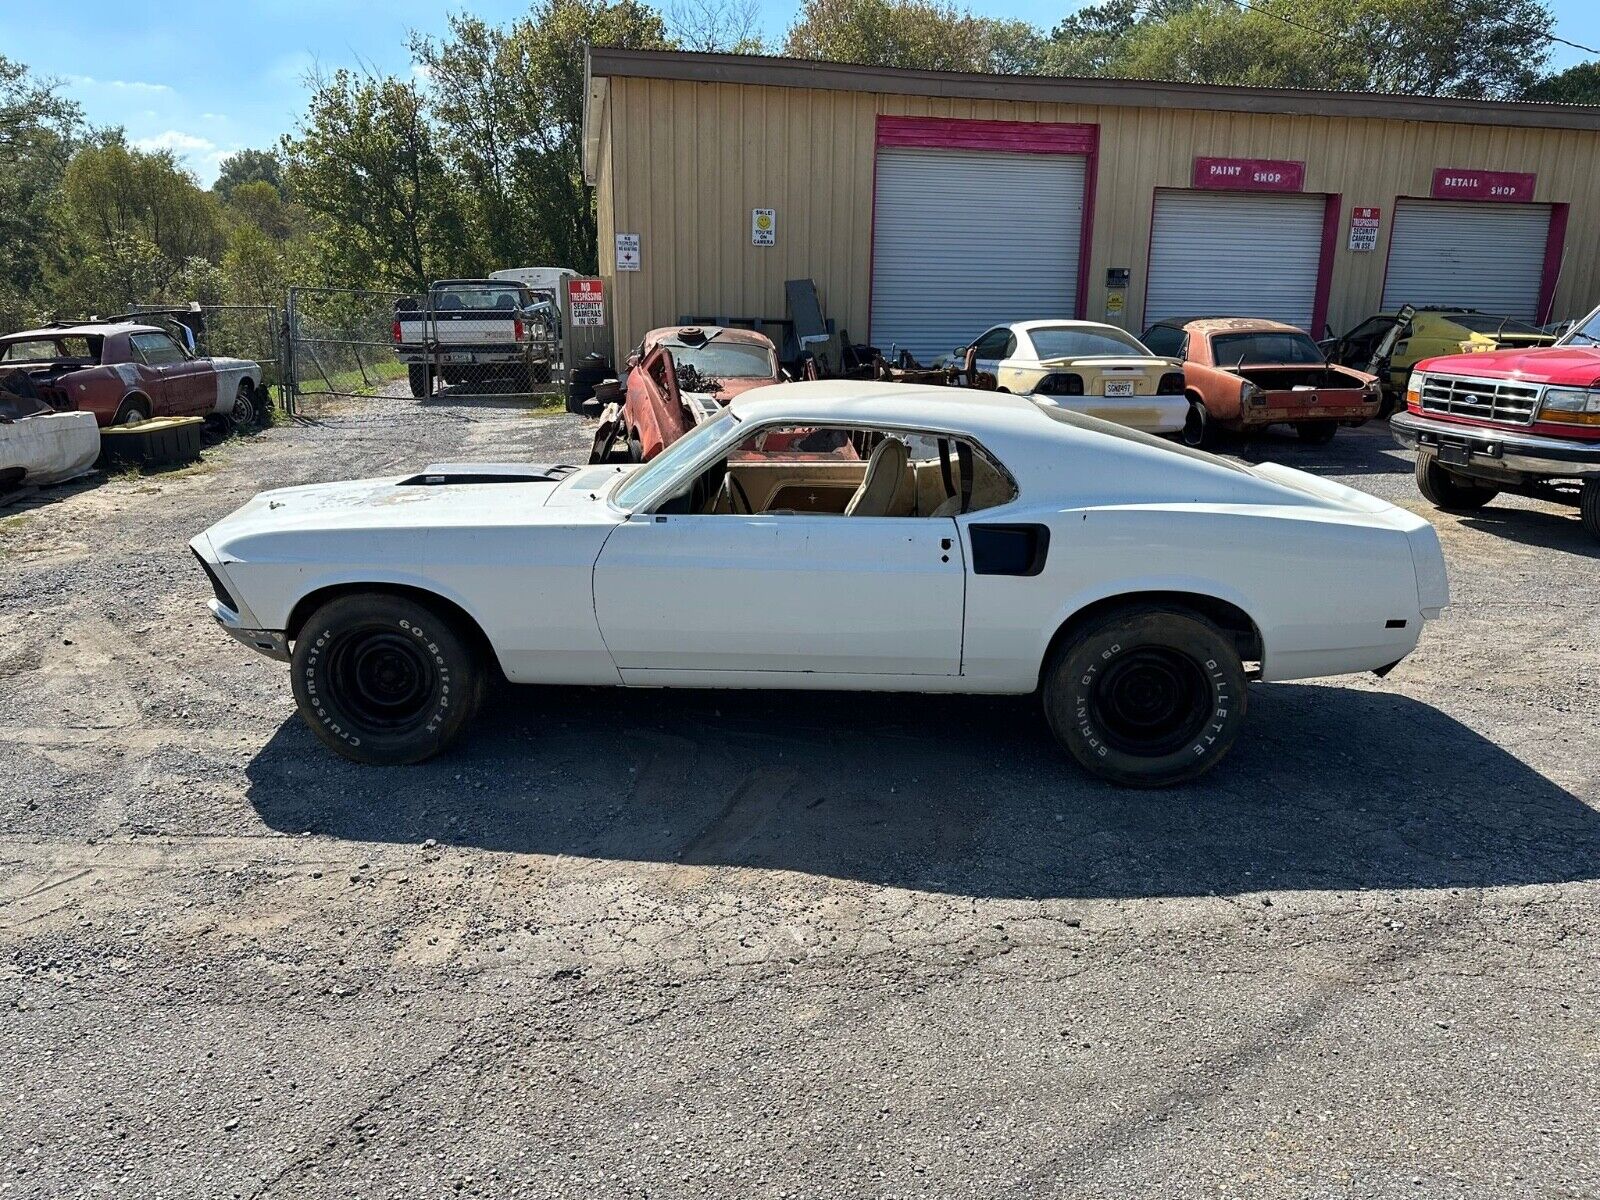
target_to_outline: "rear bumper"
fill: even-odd
[[[1425,448],[1436,452],[1442,461],[1474,471],[1521,474],[1552,478],[1600,478],[1600,443],[1569,441],[1507,429],[1468,426],[1434,419],[1408,411],[1392,417],[1389,427],[1398,444],[1410,449]]]
[[[1377,417],[1382,401],[1377,398],[1362,403],[1346,403],[1324,399],[1317,402],[1284,403],[1281,396],[1269,394],[1268,403],[1257,406],[1247,406],[1242,409],[1237,424],[1246,428],[1282,423],[1334,422],[1359,424]]]

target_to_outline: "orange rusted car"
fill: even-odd
[[[779,382],[782,377],[774,344],[762,334],[743,329],[708,326],[665,327],[646,334],[638,350],[630,357],[618,433],[626,439],[630,459],[637,462],[648,461],[705,417],[747,390]]]
[[[1340,425],[1357,426],[1379,415],[1381,388],[1375,375],[1330,363],[1310,335],[1291,325],[1258,318],[1169,319],[1152,325],[1140,339],[1157,354],[1182,360],[1190,408],[1181,437],[1186,444],[1206,449],[1216,445],[1224,431],[1255,430],[1274,424],[1292,424],[1303,441],[1323,445],[1334,437]]]

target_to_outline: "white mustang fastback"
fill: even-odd
[[[364,763],[414,763],[443,750],[470,719],[495,671],[515,683],[1039,694],[1058,741],[1089,771],[1120,784],[1155,787],[1194,778],[1216,763],[1239,734],[1249,682],[1388,670],[1416,647],[1422,624],[1449,603],[1444,564],[1432,526],[1418,517],[1360,492],[1277,465],[1243,466],[1013,395],[836,380],[780,385],[749,393],[643,466],[436,465],[406,476],[265,492],[191,542],[213,585],[212,614],[239,641],[292,663],[292,686],[304,720],[333,750]]]

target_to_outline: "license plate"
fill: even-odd
[[[1470,450],[1466,445],[1443,442],[1439,446],[1438,455],[1439,461],[1447,464],[1460,465],[1468,465],[1470,457]]]
[[[463,363],[469,364],[476,362],[476,356],[472,354],[455,353],[451,353],[443,356],[445,362],[454,364]]]
[[[1134,383],[1130,380],[1107,380],[1104,386],[1104,396],[1109,397],[1130,397],[1134,395]]]

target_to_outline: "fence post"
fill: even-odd
[[[288,290],[282,334],[283,345],[280,357],[283,364],[283,376],[282,385],[285,413],[292,417],[298,415],[298,378],[295,346],[298,329],[297,298],[298,287],[290,286]]]

